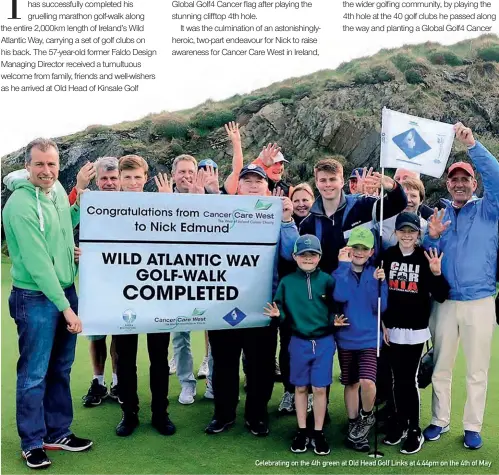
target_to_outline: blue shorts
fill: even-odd
[[[328,387],[332,382],[333,358],[336,347],[333,335],[330,335],[316,339],[306,340],[292,335],[288,349],[290,354],[290,384],[297,386],[306,386],[311,385],[315,387]]]

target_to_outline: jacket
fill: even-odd
[[[293,255],[294,245],[299,236],[298,230],[293,220],[288,223],[281,222],[280,234],[278,240],[273,269],[272,295],[275,295],[279,281],[279,272],[278,272],[280,265],[284,262],[290,263],[293,259]]]
[[[323,254],[319,265],[322,270],[329,274],[338,267],[338,258],[339,250],[345,246],[348,239],[348,231],[361,224],[372,227],[373,215],[373,207],[378,198],[358,194],[346,195],[342,192],[338,208],[334,214],[328,217],[324,211],[322,199],[317,199],[311,208],[310,213],[300,224],[300,234],[312,234],[318,237],[321,242]],[[393,191],[387,192],[384,201],[384,217],[388,218],[401,212],[407,207],[407,198],[402,187],[398,183]],[[376,210],[377,219],[379,219],[379,206]]]
[[[374,278],[375,267],[371,265],[366,265],[359,278],[353,270],[350,262],[340,262],[338,267],[332,274],[335,279],[335,285],[333,297],[336,302],[344,304],[343,312],[350,326],[339,327],[335,335],[338,347],[342,349],[355,350],[377,348],[378,333],[382,345],[382,336],[377,321],[379,281]],[[386,311],[388,287],[385,279],[381,284],[381,312]]]
[[[387,308],[383,315],[383,321],[387,328],[399,328],[417,330],[426,329],[428,326],[432,302],[431,297],[441,304],[448,298],[449,286],[443,275],[436,276],[431,272],[428,261],[421,247],[416,247],[413,253],[407,256],[403,255],[398,244],[386,250],[383,256],[383,264],[388,284],[388,301]]]
[[[6,203],[3,214],[3,220],[8,248],[12,263],[11,272],[14,287],[24,289],[41,291],[62,312],[71,306],[65,295],[64,290],[73,284],[77,270],[74,260],[74,249],[73,228],[79,221],[79,208],[76,204],[70,208],[66,192],[58,180],[53,187],[51,197],[47,196],[40,188],[36,187],[24,177],[5,177],[4,182],[13,193]]]
[[[332,312],[334,308],[334,303],[332,297],[334,286],[334,279],[317,268],[314,272],[308,273],[298,269],[281,280],[275,295],[274,300],[281,312],[280,321],[290,326],[292,334],[301,338],[308,339],[319,338],[333,333],[334,329]]]
[[[431,247],[439,249],[444,255],[442,262],[442,271],[450,287],[450,300],[466,301],[475,300],[495,295],[496,289],[497,256],[498,246],[499,192],[499,164],[494,156],[480,143],[476,142],[475,146],[469,149],[468,153],[477,170],[481,174],[484,190],[483,198],[472,197],[457,213],[450,200],[444,200],[445,208],[444,222],[450,219],[451,223],[445,232],[437,239],[431,239],[427,230],[423,243],[426,249]]]

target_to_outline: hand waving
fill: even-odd
[[[347,323],[348,318],[346,318],[343,314],[341,315],[335,315],[333,324],[336,326],[340,327],[341,326],[348,326],[351,324]]]
[[[450,219],[444,223],[443,220],[445,214],[445,210],[438,210],[436,207],[434,210],[434,214],[429,218],[428,223],[428,228],[429,236],[434,239],[438,239],[445,231],[451,223]]]
[[[168,179],[168,177],[167,173],[158,173],[158,175],[154,177],[155,182],[158,189],[158,192],[168,193],[172,193],[173,191],[173,178]]]
[[[430,248],[428,254],[425,250],[424,253],[429,262],[429,266],[432,273],[436,276],[437,276],[441,275],[441,271],[442,259],[444,255],[442,252],[439,257],[437,249]]]
[[[263,313],[263,314],[272,318],[276,318],[280,316],[280,312],[275,302],[271,304],[268,302],[266,307],[264,308]]]

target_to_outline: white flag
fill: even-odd
[[[439,178],[444,173],[451,150],[455,135],[453,125],[409,115],[384,108],[382,115],[381,153],[381,167],[390,168],[403,168],[419,172],[423,174]]]

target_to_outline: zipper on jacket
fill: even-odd
[[[307,273],[307,284],[308,294],[309,300],[312,300],[311,281],[310,283],[310,273]]]

